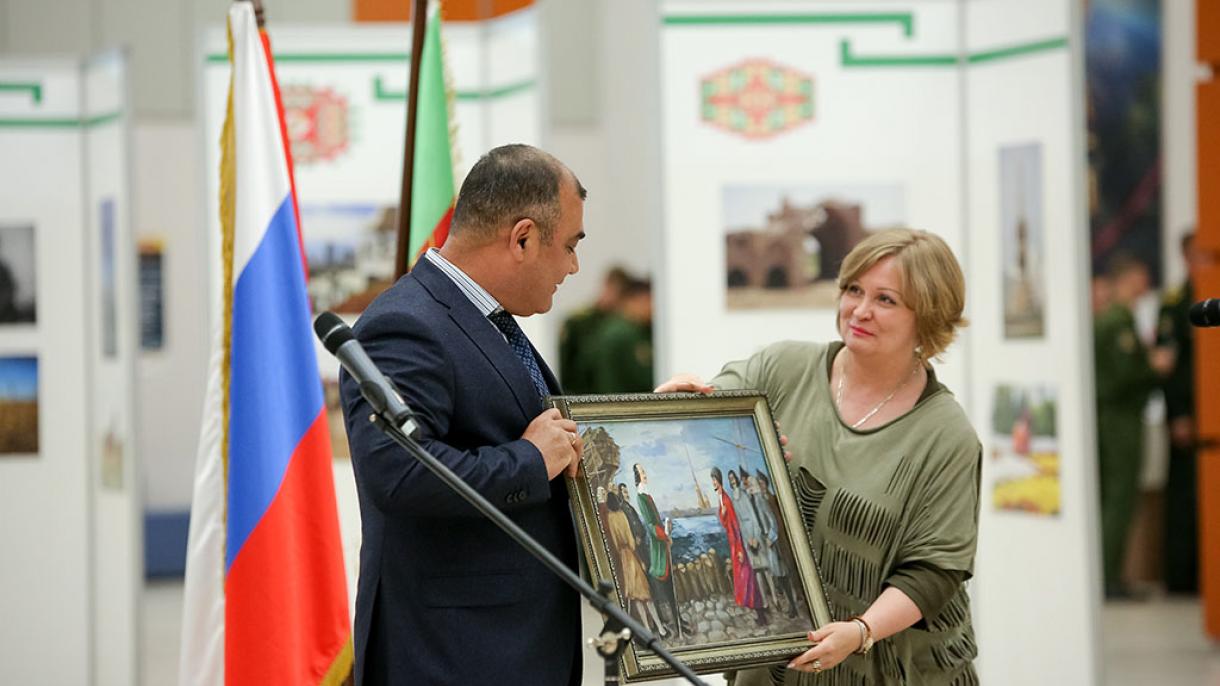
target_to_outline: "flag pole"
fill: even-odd
[[[264,9],[262,0],[250,0],[253,6],[257,28],[261,29],[265,29],[265,22]]]
[[[409,261],[410,228],[417,106],[425,26],[427,0],[413,0],[413,8],[411,16],[412,30],[412,45],[410,55],[410,68],[402,181],[400,196],[395,266],[395,279],[399,278],[408,271]]]

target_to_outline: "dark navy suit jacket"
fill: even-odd
[[[564,686],[580,683],[580,625],[578,596],[399,447],[387,440],[368,420],[369,408],[351,377],[342,374],[341,392],[361,510],[363,534],[355,618],[356,685],[407,684],[498,684],[530,686]],[[548,482],[543,457],[534,445],[520,438],[530,421],[545,409],[527,370],[497,329],[433,263],[422,258],[411,272],[371,303],[354,328],[355,336],[417,414],[423,446],[557,556],[575,568],[577,549],[563,478]],[[560,390],[554,377],[539,356],[538,361],[552,392]]]

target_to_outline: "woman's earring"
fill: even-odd
[[[919,359],[923,359],[923,349],[922,345],[917,345],[914,349],[914,356]]]

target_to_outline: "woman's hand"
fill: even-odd
[[[786,462],[791,462],[793,456],[791,452],[786,449],[788,444],[788,437],[781,432],[779,420],[774,420],[774,424],[777,432],[779,435],[779,440],[780,444],[783,449],[783,455]]]
[[[835,667],[861,646],[862,636],[859,627],[855,622],[832,622],[815,631],[809,632],[808,638],[815,646],[790,662],[788,667],[798,671],[816,673]]]
[[[694,392],[708,394],[712,393],[715,389],[709,385],[696,375],[687,373],[681,373],[675,375],[655,389],[653,393]]]

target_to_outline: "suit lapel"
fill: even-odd
[[[562,389],[557,379],[538,351],[533,345],[531,340],[531,349],[542,373],[545,381],[549,390],[552,395],[558,395],[562,394]]]
[[[484,317],[447,275],[442,272],[426,258],[421,258],[411,272],[436,300],[448,308],[450,318],[477,347],[496,371],[511,392],[526,419],[532,419],[542,411],[541,399],[537,397],[529,372],[494,324]],[[549,384],[554,383],[554,377],[534,352]]]

